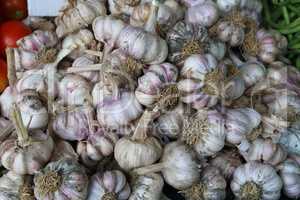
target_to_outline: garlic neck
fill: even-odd
[[[37,188],[39,192],[40,193],[44,196],[45,196],[50,193],[52,193],[58,190],[61,185],[62,181],[62,179],[61,175],[58,174],[58,172],[50,171],[45,174],[38,177],[37,182]]]
[[[117,196],[116,193],[112,192],[108,192],[110,193],[106,193],[102,196],[101,200],[117,200]]]
[[[140,175],[138,176],[145,175],[150,173],[154,173],[159,172],[165,168],[165,164],[163,163],[157,163],[155,164],[154,164],[143,167],[138,168],[133,171],[133,174]]]
[[[17,136],[18,140],[18,145],[21,147],[25,147],[30,146],[31,142],[31,139],[27,130],[23,123],[20,111],[16,104],[13,104],[12,107],[12,115],[11,117],[13,122],[16,129]]]
[[[241,199],[244,200],[260,200],[261,198],[262,190],[260,186],[253,182],[246,182],[241,188]]]

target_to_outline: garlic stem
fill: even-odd
[[[159,172],[163,169],[165,168],[165,164],[163,163],[157,163],[155,164],[150,165],[143,167],[138,168],[134,170],[133,169],[133,173],[139,175],[145,175],[151,173]]]
[[[101,58],[102,56],[103,58],[103,52],[91,50],[84,50],[84,51],[86,54],[96,56]]]
[[[77,73],[91,71],[100,71],[102,70],[104,65],[106,64],[103,63],[101,64],[96,64],[90,65],[80,66],[72,67],[67,69],[67,73]]]
[[[16,71],[14,63],[14,52],[12,48],[6,48],[7,64],[7,75],[9,83],[10,86],[14,86],[16,84],[17,80]]]
[[[144,29],[148,32],[156,34],[156,30],[157,16],[160,2],[158,1],[160,0],[152,0],[151,10],[150,11],[150,15],[147,21]]]
[[[20,111],[16,104],[13,104],[12,107],[12,120],[16,129],[16,131],[18,139],[18,143],[21,147],[25,147],[30,145],[30,137],[27,130],[24,125],[22,119]]]

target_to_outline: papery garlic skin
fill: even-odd
[[[55,24],[50,21],[42,17],[31,16],[29,16],[24,19],[24,20],[21,21],[28,26],[33,30],[39,29],[40,30],[49,31],[53,31],[55,28]]]
[[[162,190],[164,185],[164,181],[161,175],[159,174],[154,173],[150,173],[142,176],[138,176],[134,182],[131,195],[130,194],[129,200],[160,200],[161,198]]]
[[[267,72],[267,71],[263,64],[258,62],[247,62],[240,67],[240,74],[242,78],[245,82],[245,84],[247,88],[254,85],[255,84],[260,81],[266,76]]]
[[[55,162],[48,163],[48,165],[37,173],[34,177],[34,185],[35,183],[34,193],[37,200],[59,200],[72,199],[85,200],[87,196],[88,178],[83,167],[74,160],[66,159],[62,159],[62,160]]]
[[[283,190],[286,195],[290,198],[292,198],[296,199],[300,197],[300,165],[295,161],[291,159],[287,159],[281,164],[276,168],[278,168],[280,172],[279,172],[283,182]]]
[[[141,115],[143,110],[140,104],[135,97],[134,93],[125,91],[120,93],[119,96],[115,96],[104,84],[100,82],[95,85],[92,92],[93,102],[94,105],[97,109],[97,116],[98,122],[102,125],[106,127],[117,128],[121,126],[126,125],[130,122],[136,119]]]
[[[110,155],[113,154],[115,144],[116,144],[119,138],[116,133],[107,131],[105,130],[99,129],[89,134],[87,141],[83,141],[78,143],[77,148],[77,152],[80,156],[81,159],[84,164],[88,165],[92,165],[97,162]]]
[[[55,147],[53,152],[51,156],[51,162],[56,161],[63,159],[71,159],[78,160],[78,156],[79,157],[75,151],[70,143],[64,140],[56,140],[55,143]]]
[[[14,172],[10,171],[9,171],[0,178],[0,199],[3,200],[20,200],[22,197],[22,187],[24,186],[25,182],[25,176],[16,174]],[[30,198],[34,198],[32,197],[27,197]]]
[[[86,56],[83,56],[76,58],[72,64],[72,68],[82,67],[83,68],[89,65],[91,65],[95,64],[96,60],[96,57],[94,56],[84,55]],[[97,82],[99,79],[99,73],[91,72],[80,72],[76,73],[76,74],[81,76],[85,78],[93,83]]]
[[[149,0],[135,0],[131,1],[123,0],[108,0],[108,5],[110,13],[115,16],[119,16],[123,17],[125,14],[125,18],[131,15],[132,15],[133,9],[140,4],[142,4],[145,2],[149,2]]]
[[[86,46],[93,42],[94,37],[93,34],[90,30],[86,29],[82,29],[74,33],[70,34],[63,39],[62,44],[62,49],[67,49],[72,50],[76,49],[80,51],[86,49]]]
[[[221,23],[217,24],[217,31],[216,29],[217,34],[217,38],[224,42],[228,42],[229,45],[233,47],[241,45],[243,43],[245,36],[244,28],[238,26],[228,21],[223,21],[225,22],[219,22]]]
[[[275,170],[272,166],[255,162],[251,162],[240,166],[235,170],[231,184],[231,189],[237,199],[247,199],[252,198],[266,200],[275,200],[280,198],[282,186],[283,186],[281,178],[277,174]],[[250,193],[249,191],[250,187],[252,189]]]
[[[74,5],[67,5],[62,9],[60,13],[55,19],[55,23],[57,27],[56,32],[59,38],[60,38],[66,35],[82,28],[84,28],[91,24],[96,17],[101,15],[105,15],[106,13],[105,2],[101,0],[89,0],[85,1],[81,0],[79,0],[74,3]]]
[[[237,152],[231,151],[225,151],[217,154],[210,162],[211,165],[219,168],[224,176],[227,180],[231,179],[232,176],[236,168],[240,166],[242,163],[242,161]]]
[[[285,150],[282,146],[278,144],[274,144],[271,139],[266,139],[266,140],[258,138],[251,143],[249,148],[246,152],[242,151],[241,152],[241,153],[247,161],[262,161],[265,163],[275,166],[285,160],[287,156],[287,152]]]
[[[29,146],[25,147],[19,147],[17,143],[15,137],[8,139],[2,143],[0,147],[1,151],[0,150],[1,161],[2,165],[6,168],[13,171],[18,174],[34,174],[46,164],[50,159],[52,152],[54,148],[54,142],[52,138],[48,135],[44,133],[40,130],[35,131],[29,132],[33,142]],[[16,149],[18,150],[16,153]]]
[[[0,143],[1,143],[9,137],[9,136],[14,133],[12,133],[14,129],[14,126],[12,122],[2,117],[0,117],[0,131],[1,129],[0,136]]]
[[[83,78],[77,75],[66,75],[59,83],[59,96],[64,104],[72,106],[73,105],[82,105],[86,102],[91,102],[91,94],[90,96],[91,86],[89,82],[88,82]]]
[[[249,108],[240,108],[236,109],[228,109],[226,113],[226,141],[232,144],[238,145],[243,141],[241,140],[247,139],[248,135],[249,137],[254,130],[254,129],[258,127],[261,122],[261,115],[253,109]]]
[[[7,118],[10,118],[10,114],[11,110],[10,109],[11,105],[15,102],[14,89],[11,87],[7,87],[2,93],[0,97],[0,101],[1,115]]]
[[[66,140],[75,141],[79,141],[83,140],[87,138],[89,134],[89,127],[87,114],[86,109],[88,108],[84,107],[77,107],[72,110],[66,111],[61,112],[60,109],[58,114],[54,117],[53,124],[53,130],[55,134],[62,138]]]
[[[235,8],[239,7],[240,3],[240,0],[217,0],[216,2],[220,11],[227,13],[228,12]]]
[[[88,191],[88,195],[87,200],[95,200],[109,198],[109,197],[118,200],[126,200],[129,198],[131,191],[129,184],[127,183],[125,175],[120,171],[118,170],[114,170],[112,171],[106,171],[103,173],[99,172],[93,175],[90,181]]]
[[[299,122],[297,123],[298,122],[291,124],[291,127],[286,129],[281,133],[278,143],[285,148],[285,149],[289,154],[293,154],[300,155],[300,142],[299,131],[300,129]]]
[[[213,2],[212,1],[208,1],[201,4],[198,4],[194,6],[188,8],[187,13],[186,11],[185,21],[188,23],[194,24],[198,24],[203,26],[208,27],[212,26],[218,19],[219,17],[219,13],[217,5]]]
[[[137,99],[142,105],[147,106],[151,106],[160,98],[162,94],[161,93],[162,89],[168,86],[168,84],[171,84],[176,82],[178,75],[178,71],[177,67],[169,63],[163,63],[159,65],[151,65],[145,74],[138,79],[138,86],[135,92],[136,97]]]

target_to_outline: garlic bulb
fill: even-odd
[[[240,166],[235,170],[231,184],[231,189],[238,200],[239,199],[250,199],[275,200],[280,198],[281,190],[283,185],[281,179],[272,166],[255,162],[251,162]]]
[[[161,171],[163,176],[166,183],[179,190],[183,190],[189,188],[199,180],[200,176],[200,166],[198,163],[195,152],[191,149],[182,143],[178,142],[173,142],[168,144],[164,147],[164,151],[160,163],[151,165],[145,167],[139,168],[134,170],[134,172],[140,175],[148,174],[152,172],[157,172]]]
[[[283,131],[280,136],[278,143],[282,146],[283,146],[286,151],[290,154],[293,154],[300,155],[300,142],[299,129],[300,131],[299,121],[292,123],[291,127],[288,128]]]
[[[196,6],[189,7],[187,11],[186,12],[185,21],[188,23],[194,24],[198,24],[205,27],[209,27],[213,25],[217,21],[219,17],[219,13],[217,5],[212,1],[207,1],[203,3],[195,5]]]
[[[266,69],[262,63],[258,62],[246,62],[248,63],[244,63],[240,68],[240,74],[245,83],[246,87],[249,88],[249,87],[254,85],[260,81],[265,77],[267,73]]]
[[[190,188],[181,191],[185,197],[186,200],[197,200],[201,199],[206,200],[224,200],[226,197],[226,181],[219,169],[213,166],[207,166],[201,173],[201,175],[200,182],[195,184]]]
[[[231,179],[232,176],[237,167],[239,167],[242,163],[242,161],[238,153],[239,152],[226,150],[219,153],[211,160],[210,159],[210,164],[220,169],[222,173],[227,180]]]
[[[62,138],[66,140],[74,141],[79,141],[83,140],[87,138],[90,132],[89,128],[89,124],[88,120],[87,111],[89,108],[85,106],[80,106],[82,107],[68,108],[68,106],[64,112],[64,109],[60,109],[58,113],[54,116],[53,125],[52,124],[53,128],[55,134]]]
[[[204,48],[204,44],[206,44],[208,40],[208,34],[207,30],[203,27],[199,25],[194,25],[181,21],[177,23],[176,23],[174,27],[169,30],[166,36],[166,40],[168,44],[169,48],[169,52],[168,59],[173,63],[182,65],[185,59],[189,56],[193,54],[197,54],[201,53],[205,50]]]
[[[105,2],[101,0],[78,0],[74,1],[69,1],[68,5],[67,5],[61,10],[59,14],[55,19],[55,23],[57,27],[56,32],[59,38],[60,38],[66,35],[82,28],[88,27],[92,23],[95,18],[101,15],[105,15],[106,13]]]
[[[15,68],[19,70],[24,69],[32,69],[41,67],[44,64],[53,62],[55,60],[57,51],[54,47],[58,43],[58,39],[55,33],[51,31],[47,31],[35,30],[32,34],[28,35],[17,41],[18,48],[14,50],[14,56]]]
[[[118,137],[115,133],[111,131],[109,132],[103,129],[98,128],[98,129],[90,131],[90,133],[87,139],[87,141],[82,141],[78,143],[77,148],[77,152],[80,156],[81,159],[84,164],[89,165],[93,165],[97,163],[97,162],[110,155],[113,154],[115,144],[116,144],[119,138]]]
[[[9,86],[10,87],[5,88],[5,89],[2,93],[0,97],[0,101],[1,115],[6,118],[10,118],[10,109],[11,105],[15,102],[14,90],[15,90],[14,88]]]
[[[34,198],[33,192],[31,184],[31,178],[22,175],[18,175],[11,171],[9,171],[0,178],[0,199],[3,200],[33,200]]]
[[[290,198],[292,198],[296,199],[300,197],[300,165],[295,161],[291,159],[287,159],[281,164],[277,167],[280,171],[280,175],[282,179],[283,183],[283,190],[286,195]]]
[[[177,1],[173,0],[167,0],[162,3],[158,5],[158,9],[156,19],[156,27],[157,31],[160,35],[164,35],[168,29],[172,27],[176,22],[182,18],[183,18],[184,10]],[[139,5],[134,8],[132,13],[130,17],[130,24],[134,26],[141,27],[145,27],[147,24],[151,16],[151,10],[153,5],[149,2],[145,2],[145,3]]]
[[[123,200],[127,200],[129,198],[131,191],[129,184],[127,183],[125,175],[120,171],[118,170],[115,170],[111,171],[106,171],[103,173],[99,173],[99,172],[93,175],[90,181],[88,191],[88,195],[87,200],[109,199]]]
[[[280,52],[278,45],[275,39],[272,34],[263,29],[259,29],[255,34],[251,33],[251,35],[247,37],[246,38],[243,45],[243,48],[246,53],[250,55],[256,56],[262,61],[266,63],[271,63],[275,61],[277,57]]]
[[[132,190],[132,194],[130,195],[129,200],[160,200],[161,198],[163,188],[164,184],[164,180],[160,174],[152,173],[150,173],[145,175],[139,176],[134,181]]]
[[[44,199],[53,200],[61,200],[70,199],[85,200],[87,196],[88,178],[83,167],[73,160],[68,159],[64,159],[56,162],[51,162],[44,168],[37,173],[34,177],[34,193],[37,200],[46,200]]]
[[[227,13],[228,12],[235,8],[239,7],[240,3],[240,0],[217,0],[216,2],[220,11]]]
[[[135,131],[132,137],[124,137],[119,140],[118,141],[115,146],[114,153],[115,158],[118,163],[122,169],[128,171],[134,168],[145,166],[155,163],[161,156],[162,152],[162,146],[156,138],[152,136],[147,136],[148,128],[149,124],[154,118],[157,113],[156,111],[150,111],[146,110],[140,119]]]
[[[268,164],[275,166],[277,165],[286,159],[287,155],[287,153],[283,147],[282,148],[280,144],[274,144],[271,139],[266,139],[266,140],[258,138],[252,142],[247,150],[240,150],[240,152],[247,161],[261,161]]]
[[[249,139],[253,136],[256,137],[261,134],[262,134],[262,130],[258,129],[257,129],[261,122],[261,118],[260,114],[253,109],[249,108],[240,108],[236,109],[228,109],[226,113],[226,120],[225,124],[226,128],[226,141],[232,144],[238,145],[239,144],[245,139]]]
[[[221,114],[216,111],[212,110],[208,111],[199,112],[192,116],[189,116],[184,122],[181,139],[188,145],[192,146],[194,150],[195,150],[199,157],[207,156],[211,156],[215,154],[220,151],[224,147],[225,143],[225,138],[224,119]]]
[[[78,160],[78,156],[76,152],[74,150],[72,146],[69,142],[62,140],[56,140],[55,143],[55,147],[53,152],[51,156],[51,162],[56,161],[63,159],[71,159]]]
[[[151,33],[147,32],[141,28],[130,26],[132,25],[127,25],[121,20],[116,19],[110,16],[105,17],[99,17],[94,20],[93,25],[93,29],[96,39],[105,43],[108,45],[107,48],[111,49],[114,47],[119,48],[129,55],[136,59],[141,61],[147,64],[158,64],[163,62],[166,58],[168,54],[168,48],[166,42],[161,38]]]
[[[138,79],[138,86],[135,92],[136,97],[139,102],[143,105],[148,106],[152,106],[154,103],[162,98],[167,98],[167,102],[169,98],[177,98],[171,96],[174,95],[178,95],[178,90],[175,83],[177,79],[178,73],[178,69],[173,65],[169,63],[163,63],[159,65],[151,65],[145,74]],[[170,93],[173,88],[175,94],[169,93],[167,92],[170,91]],[[177,94],[176,93],[177,90]]]
[[[116,89],[111,89],[101,82],[94,85],[92,93],[93,100],[93,104],[97,109],[97,118],[99,122],[102,126],[113,128],[117,128],[121,126],[126,125],[130,122],[136,119],[141,115],[143,110],[140,104],[137,100],[133,92],[127,91],[116,91]]]
[[[15,103],[12,108],[12,119],[14,122],[17,134],[17,143],[16,141],[16,137],[9,138],[2,143],[0,147],[0,152],[1,162],[4,167],[8,169],[13,171],[18,174],[34,174],[50,160],[51,155],[54,148],[54,143],[51,137],[40,130],[32,131],[28,133],[22,121],[20,112]]]
[[[95,64],[96,61],[96,57],[94,56],[85,55],[77,58],[76,58],[72,64],[72,68],[78,68],[83,67],[83,68],[90,65]],[[99,79],[99,73],[96,73],[92,71],[89,71],[85,72],[78,72],[75,74],[80,75],[93,83],[97,82]]]
[[[225,63],[219,63],[213,55],[209,54],[197,54],[189,57],[185,60],[183,68],[181,70],[181,79],[178,84],[178,88],[184,95],[180,98],[184,103],[189,104],[196,109],[201,109],[207,107],[211,107],[217,104],[220,99],[231,100],[239,98],[244,92],[245,88],[244,83],[241,78],[237,77],[231,77],[227,75],[226,68],[228,67],[223,64]]]
[[[91,87],[90,83],[80,76],[76,75],[66,75],[59,83],[59,96],[64,104],[72,106],[73,105],[83,105],[87,100],[87,102],[91,102],[91,94],[90,96]]]

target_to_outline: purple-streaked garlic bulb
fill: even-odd
[[[217,104],[220,99],[230,100],[239,98],[243,93],[245,89],[244,83],[239,77],[227,78],[225,77],[227,76],[226,67],[223,63],[219,63],[213,55],[209,54],[197,54],[189,57],[185,60],[183,68],[181,70],[181,79],[178,84],[178,88],[183,94],[181,100],[185,103],[190,105],[196,109],[200,109],[204,108],[211,107]]]
[[[113,89],[109,87],[102,82],[98,82],[94,87],[92,91],[93,104],[97,109],[97,118],[99,122],[102,126],[113,128],[117,128],[121,126],[128,125],[132,121],[138,118],[142,113],[143,109],[142,107],[136,98],[134,93],[130,91],[126,91],[120,90],[119,92],[118,86],[114,86],[114,84],[112,84]]]
[[[55,141],[55,147],[53,152],[51,156],[51,162],[56,161],[63,159],[69,159],[78,160],[79,157],[75,151],[70,143],[64,140],[60,140],[60,139]]]
[[[258,127],[261,122],[261,115],[253,109],[249,108],[239,108],[235,109],[228,109],[226,113],[226,120],[225,124],[226,130],[226,141],[232,144],[239,145],[243,140],[247,139],[251,139],[252,136],[255,137],[258,135],[262,134],[262,129],[261,131]]]
[[[66,107],[58,108],[58,113],[54,116],[53,123],[53,129],[54,133],[63,139],[73,141],[80,141],[86,139],[90,133],[88,117],[88,110],[93,108],[83,106],[79,106],[81,107]]]
[[[211,156],[222,150],[225,144],[225,130],[224,126],[225,120],[221,114],[214,110],[208,111],[200,111],[194,115],[188,117],[184,122],[181,138],[185,143],[193,148],[199,157]]]
[[[279,144],[275,144],[269,139],[263,139],[259,138],[250,143],[248,148],[246,147],[240,147],[240,154],[248,161],[259,161],[275,166],[277,165],[286,159],[287,155],[287,153],[283,147]]]
[[[213,166],[214,166],[220,169],[222,173],[227,180],[230,180],[236,168],[240,166],[242,164],[242,160],[237,151],[234,151],[226,150],[217,154],[216,157],[212,158],[209,163]]]
[[[1,144],[0,148],[0,152],[1,162],[4,167],[8,169],[13,171],[18,174],[34,174],[46,164],[50,159],[52,152],[54,148],[54,143],[51,137],[40,130],[36,130],[28,132],[26,128],[23,123],[20,112],[15,103],[12,108],[12,119],[14,123],[16,129],[17,137],[11,137],[6,140]]]
[[[243,63],[239,69],[241,78],[244,80],[246,88],[248,88],[254,85],[265,78],[267,72],[266,69],[262,63],[258,62],[250,62]]]
[[[106,11],[105,2],[101,0],[89,0],[85,1],[81,0],[79,0],[74,2],[70,1],[67,5],[66,4],[55,19],[56,28],[56,32],[59,38],[63,37],[66,35],[83,28],[87,27],[92,23],[95,18],[101,15],[105,15]]]
[[[179,20],[183,18],[184,14],[184,9],[177,1],[173,0],[167,0],[162,3],[158,5],[158,9],[156,19],[156,30],[159,34],[163,36],[166,32],[169,29]],[[130,17],[130,24],[134,26],[147,28],[147,24],[149,23],[150,17],[153,17],[153,6],[157,6],[155,5],[154,5],[150,2],[146,2],[142,4],[140,4],[134,8],[132,15]]]
[[[56,58],[57,49],[54,48],[58,41],[56,34],[51,31],[45,31],[37,30],[31,34],[17,41],[19,48],[14,49],[14,57],[16,69],[20,70],[25,69],[32,69],[40,67],[44,64],[53,62]]]
[[[271,165],[263,164],[256,162],[251,162],[242,165],[235,170],[231,184],[231,189],[237,199],[249,199],[276,200],[280,198],[281,194],[281,190],[283,185],[282,181],[280,177],[276,172],[276,171]]]
[[[156,200],[161,200],[162,192],[164,184],[164,181],[161,175],[156,173],[150,173],[143,175],[139,176],[135,179],[133,183],[132,192],[129,198],[129,200],[143,200],[147,199]]]
[[[205,27],[209,27],[213,25],[218,20],[219,16],[219,11],[217,5],[212,1],[206,1],[206,2],[189,7],[187,11],[186,12],[185,21],[188,23],[194,24],[198,24]]]
[[[107,44],[106,47],[109,51],[114,47],[119,48],[132,57],[137,60],[141,60],[143,63],[150,64],[158,64],[163,62],[166,58],[168,54],[168,48],[165,40],[156,35],[146,31],[141,28],[127,25],[121,20],[115,18],[111,16],[102,17],[100,16],[94,20],[93,25],[93,29],[96,39]]]
[[[176,141],[168,144],[164,147],[164,151],[160,162],[152,165],[135,169],[133,172],[139,175],[143,175],[148,174],[152,172],[161,172],[163,176],[166,183],[179,190],[183,190],[189,188],[194,184],[200,179],[200,166],[195,152],[190,148],[184,144],[180,142]]]
[[[295,161],[291,159],[287,159],[276,168],[279,170],[279,173],[283,182],[283,190],[286,196],[290,198],[296,199],[300,197],[300,164]]]
[[[85,55],[77,58],[76,58],[72,64],[72,68],[83,68],[90,65],[96,64],[96,58],[95,56]],[[79,72],[75,74],[82,76],[89,81],[93,82],[93,83],[98,81],[99,79],[99,73],[95,73],[94,71],[89,71],[85,72]]]
[[[271,63],[275,61],[277,57],[280,52],[276,39],[274,38],[272,34],[267,31],[263,29],[259,29],[258,31],[247,36],[244,42],[243,46],[243,50],[248,54],[253,56],[257,56],[261,61],[267,63]]]
[[[1,143],[5,140],[11,135],[14,130],[14,126],[12,122],[2,117],[0,117],[0,143]]]
[[[151,106],[162,98],[166,98],[167,102],[169,99],[171,102],[173,98],[177,99],[176,95],[179,95],[178,90],[176,85],[176,81],[178,76],[178,69],[173,65],[169,63],[162,63],[162,64],[150,66],[146,73],[138,79],[138,86],[135,92],[136,97],[139,102],[143,105],[148,107]]]
[[[31,177],[22,175],[15,174],[14,172],[10,171],[9,171],[0,178],[0,199],[3,200],[34,200],[33,190],[31,180],[32,182]]]
[[[37,173],[35,174],[34,179],[34,195],[37,200],[62,200],[71,199],[82,200],[86,200],[87,196],[88,182],[88,178],[86,174],[85,169],[79,164],[75,161],[70,159],[64,159],[57,161],[48,163],[48,165]]]
[[[218,168],[213,166],[207,166],[201,173],[200,180],[191,187],[180,192],[181,193],[183,194],[186,200],[197,200],[201,199],[206,200],[224,200],[226,197],[226,181],[222,174]]]
[[[134,134],[130,137],[124,137],[118,140],[115,146],[114,153],[115,158],[118,163],[122,169],[128,171],[134,168],[150,165],[154,163],[161,157],[162,153],[162,147],[159,141],[155,137],[148,135],[149,129],[149,125],[156,116],[158,114],[157,111],[152,111],[146,110],[140,119],[138,124],[134,132]]]
[[[121,171],[117,170],[113,170],[111,171],[106,171],[102,173],[100,172],[97,173],[92,176],[89,184],[87,200],[97,200],[101,199],[106,200],[106,199],[117,200],[126,200],[129,198],[131,191],[130,187],[127,181],[125,176]]]
[[[77,152],[79,155],[83,163],[88,166],[93,166],[106,157],[113,154],[114,150],[114,147],[118,140],[119,139],[116,133],[111,131],[110,132],[104,129],[100,128],[95,128],[90,131],[90,132],[88,137],[86,141],[82,141],[77,144]]]
[[[82,105],[86,102],[91,102],[91,94],[90,96],[91,87],[90,83],[83,78],[83,77],[76,75],[66,75],[59,83],[59,96],[63,103],[63,104],[71,106],[78,105]]]

